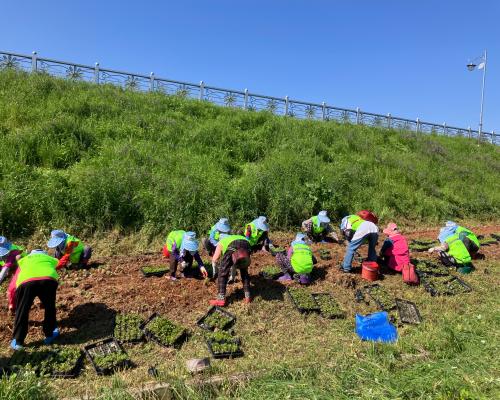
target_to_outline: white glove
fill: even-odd
[[[8,269],[7,267],[3,267],[0,272],[0,283],[2,283],[6,275],[7,275]]]
[[[429,249],[428,252],[429,253],[433,253],[435,250],[435,248],[433,247]]]
[[[187,269],[188,263],[184,261],[182,261],[180,265],[181,265],[181,269],[184,270],[186,267]]]

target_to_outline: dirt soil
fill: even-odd
[[[193,326],[195,319],[202,316],[208,308],[208,301],[216,295],[216,281],[206,284],[203,280],[183,279],[173,282],[164,277],[143,278],[140,268],[144,265],[167,265],[166,260],[159,253],[134,256],[95,257],[88,270],[70,271],[62,271],[57,297],[58,321],[61,332],[60,344],[83,344],[112,335],[115,313],[120,312],[137,312],[145,316],[157,312],[189,327]],[[367,283],[361,279],[359,264],[355,257],[356,273],[347,275],[340,273],[337,268],[344,255],[345,245],[335,244],[312,245],[318,260],[314,273],[313,291],[321,292],[323,287],[340,286],[351,290]],[[270,254],[261,252],[252,256],[252,263],[250,267],[253,295],[264,300],[273,300],[278,296],[283,297],[284,284],[260,278],[259,272],[263,267],[274,263],[274,259]],[[7,347],[12,335],[13,317],[8,314],[4,283],[1,291],[2,301],[0,305],[0,339],[3,348]],[[42,338],[41,325],[44,310],[36,302],[30,314],[30,326],[26,345],[37,345]],[[240,281],[228,286],[228,302],[240,301],[244,298]],[[500,243],[482,247],[481,251],[487,259],[500,259]],[[439,229],[428,229],[407,234],[408,239],[436,238]],[[485,235],[500,231],[499,225],[473,229],[478,234]],[[284,247],[288,245],[293,236],[285,235],[275,238],[270,234],[275,244]],[[332,260],[325,261],[319,260],[319,249],[331,249]],[[436,257],[425,252],[413,253],[412,257],[425,258]],[[360,253],[366,257],[367,246],[363,246]],[[400,285],[400,277],[388,277],[395,280]],[[207,258],[207,254],[202,254],[203,259]]]

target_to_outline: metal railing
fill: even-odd
[[[242,91],[219,88],[205,85],[203,81],[198,84],[172,80],[157,77],[153,74],[145,75],[101,68],[98,62],[91,66],[38,57],[36,51],[30,55],[26,55],[0,51],[0,69],[10,68],[32,72],[43,73],[74,80],[80,80],[93,82],[97,84],[111,84],[132,90],[147,91],[158,91],[167,94],[208,101],[223,106],[258,111],[265,110],[274,114],[305,119],[321,120],[419,132],[441,134],[451,136],[474,138],[495,144],[500,143],[500,135],[493,132],[482,132],[480,139],[478,130],[449,126],[445,123],[439,124],[397,117],[390,114],[385,115],[366,112],[359,109],[347,109],[331,106],[324,103],[312,103],[290,99],[288,96],[281,98],[251,93],[246,89]]]

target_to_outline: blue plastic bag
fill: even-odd
[[[383,311],[363,316],[356,313],[356,328],[355,330],[358,336],[363,340],[380,341],[378,342],[389,343],[396,341],[398,337],[396,327],[389,322],[388,316],[387,312]]]

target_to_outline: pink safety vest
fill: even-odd
[[[391,248],[387,249],[384,255],[389,256],[388,265],[390,268],[400,272],[404,265],[408,265],[410,262],[409,250],[406,238],[400,234],[395,235],[390,237],[394,245]]]

